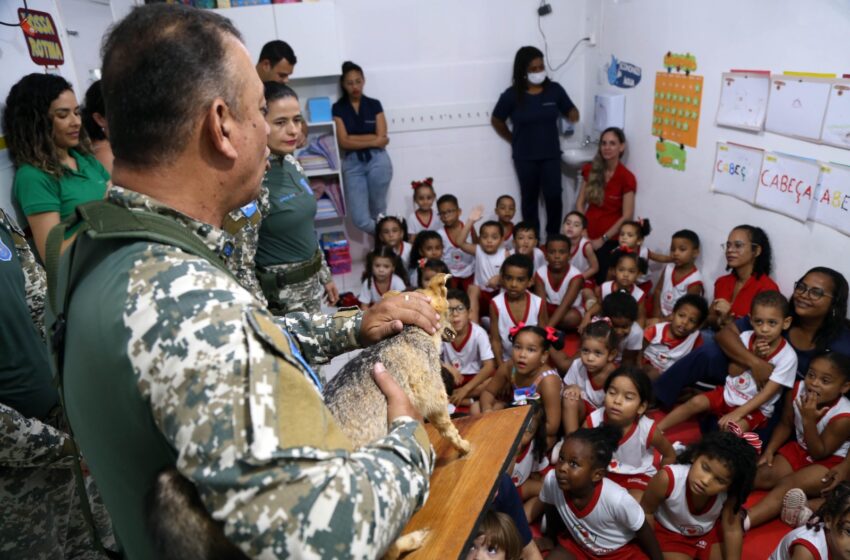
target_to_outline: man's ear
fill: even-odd
[[[231,111],[222,98],[216,98],[212,103],[206,114],[204,124],[204,131],[208,138],[210,143],[214,150],[226,158],[234,160],[237,158],[237,151],[232,141],[232,135],[234,131],[235,120]]]

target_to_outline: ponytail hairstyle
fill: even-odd
[[[564,334],[558,330],[548,326],[544,328],[536,325],[526,325],[521,322],[512,329],[509,335],[509,339],[512,344],[519,335],[524,332],[532,332],[540,337],[543,345],[543,350],[547,351],[551,348],[560,351],[564,345]]]
[[[424,276],[423,272],[426,270],[430,270],[439,273],[449,274],[450,272],[446,264],[442,260],[432,259],[428,259],[419,269],[419,273],[417,277],[418,288],[424,289]]]
[[[99,124],[94,120],[94,115],[98,114],[105,119],[106,115],[105,107],[101,87],[101,81],[97,80],[91,84],[85,94],[84,101],[84,105],[81,112],[82,125],[85,129],[91,141],[101,141],[107,139],[105,132]]]
[[[563,445],[566,446],[566,442],[571,439],[579,440],[589,445],[592,449],[593,463],[593,467],[597,469],[606,469],[610,463],[614,453],[619,446],[619,441],[623,434],[622,430],[615,426],[608,424],[603,424],[595,428],[581,428],[565,436]]]
[[[346,74],[352,71],[360,72],[361,77],[365,77],[363,70],[360,66],[355,63],[351,61],[345,61],[342,65],[341,70],[340,81],[341,97],[349,101],[348,94],[343,86]]]
[[[638,234],[638,239],[643,240],[651,233],[652,229],[649,218],[639,218],[636,220],[632,220],[626,221],[621,224],[621,229],[625,226],[629,226],[635,228]]]
[[[607,393],[614,379],[618,377],[625,377],[631,380],[637,390],[641,403],[649,405],[653,402],[653,396],[652,383],[645,371],[641,368],[634,366],[621,366],[611,373],[607,378],[604,384],[604,391]]]
[[[298,95],[293,89],[286,84],[273,81],[263,82],[264,90],[264,96],[267,103],[270,103],[277,100],[291,97],[298,100]]]
[[[582,334],[582,340],[591,338],[603,341],[606,347],[609,352],[616,350],[619,342],[618,338],[608,317],[596,318],[586,326]]]
[[[441,244],[443,243],[442,238],[436,231],[428,230],[424,230],[416,235],[412,244],[412,247],[409,258],[408,267],[411,270],[416,270],[421,268],[426,263],[422,262],[421,265],[419,261],[423,259],[422,250],[426,242],[430,240],[438,240]]]
[[[830,529],[836,528],[838,524],[850,511],[850,482],[844,481],[836,486],[829,494],[819,509],[815,512],[807,523],[807,528],[818,531],[828,523],[831,525]]]
[[[641,258],[639,255],[639,250],[623,247],[618,247],[612,251],[612,260],[614,264],[614,269],[619,263],[621,259],[628,258],[633,259],[639,272],[642,274],[646,274],[648,267],[647,259]]]
[[[400,258],[390,246],[383,246],[367,254],[366,265],[363,273],[361,279],[367,281],[368,288],[371,288],[373,278],[372,269],[373,263],[376,258],[385,258],[390,259],[393,264],[393,273],[403,281],[406,287],[408,283],[406,279],[408,275],[404,266]]]
[[[433,186],[433,177],[428,177],[421,181],[415,181],[415,180],[411,182],[411,187],[413,191],[413,197],[415,197],[419,189],[424,188],[429,189],[436,198],[436,193]]]
[[[601,206],[604,200],[605,184],[604,174],[605,170],[605,162],[599,149],[591,164],[591,168],[587,179],[586,194],[587,201],[591,204]],[[609,133],[615,134],[621,143],[626,143],[626,138],[623,130],[617,127],[609,127],[603,131],[600,137],[600,144],[605,135]]]
[[[753,267],[753,276],[757,279],[764,275],[770,275],[772,268],[772,251],[769,239],[765,231],[759,227],[743,224],[732,229],[747,232],[751,243],[759,246],[761,250],[760,254],[756,257]],[[731,269],[727,265],[727,271]]]
[[[380,238],[381,227],[388,222],[396,222],[401,230],[402,236],[401,240],[402,242],[402,247],[408,236],[407,222],[404,217],[391,215],[379,215],[376,223],[375,232],[375,249],[382,247],[383,243]],[[413,256],[413,252],[411,250],[411,257]]]
[[[753,487],[757,466],[758,455],[754,447],[743,438],[729,432],[713,432],[706,435],[700,440],[688,447],[677,459],[678,464],[693,464],[698,457],[703,456],[719,461],[732,472],[732,480],[727,491],[727,497],[733,501],[735,512],[739,511],[746,501]]]

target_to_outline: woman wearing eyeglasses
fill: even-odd
[[[779,290],[777,284],[769,277],[772,263],[772,253],[768,237],[761,228],[748,225],[740,225],[731,231],[726,243],[721,245],[725,252],[728,270],[732,270],[729,274],[722,276],[715,281],[714,292],[714,299],[710,307],[707,326],[717,331],[727,324],[749,313],[752,300],[758,293],[770,290]]]
[[[818,353],[829,351],[850,355],[850,324],[847,319],[848,297],[848,282],[842,274],[830,268],[817,267],[808,271],[795,285],[791,296],[792,310],[792,322],[790,328],[782,334],[796,352],[798,360],[797,376],[802,379],[808,370],[811,359]],[[666,371],[655,383],[655,398],[663,406],[673,406],[684,388],[699,382],[722,385],[730,363],[737,363],[750,370],[758,383],[767,380],[772,370],[770,364],[749,351],[740,341],[739,333],[752,328],[746,316],[728,324],[716,335],[714,343],[707,344],[684,357]],[[765,439],[781,415],[781,410],[777,407],[770,423],[760,435]]]

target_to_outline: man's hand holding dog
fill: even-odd
[[[359,337],[362,345],[366,347],[401,331],[405,325],[415,325],[432,334],[436,332],[439,325],[440,318],[430,303],[430,298],[423,294],[415,292],[409,292],[381,300],[363,313]]]
[[[387,400],[388,425],[392,424],[395,419],[406,416],[412,418],[421,423],[423,419],[421,415],[413,406],[408,396],[397,382],[385,368],[381,362],[375,364],[373,372],[373,378],[381,391],[383,392]]]

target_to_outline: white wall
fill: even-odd
[[[68,33],[68,47],[73,58],[79,84],[81,89],[78,93],[81,103],[86,89],[94,81],[90,71],[101,68],[100,45],[106,29],[112,24],[112,12],[108,0],[58,0],[58,7]]]
[[[723,272],[725,264],[720,246],[733,226],[744,223],[760,226],[768,233],[775,253],[774,276],[783,292],[789,294],[793,281],[811,266],[831,266],[850,278],[850,262],[845,255],[850,246],[848,237],[818,224],[799,222],[732,198],[710,193],[716,141],[732,141],[827,161],[850,164],[850,151],[827,147],[764,132],[757,134],[714,126],[719,95],[721,73],[733,68],[769,70],[780,73],[787,70],[842,73],[850,71],[847,64],[850,47],[850,5],[838,0],[812,0],[805,2],[790,0],[713,0],[709,2],[685,2],[669,0],[587,0],[591,27],[599,32],[600,42],[588,64],[585,97],[611,89],[604,80],[599,83],[599,70],[613,55],[642,67],[644,77],[636,89],[622,90],[627,96],[626,132],[629,142],[627,165],[638,178],[637,214],[650,217],[655,228],[648,241],[652,249],[667,250],[672,232],[685,226],[698,232],[703,242],[702,269],[712,281]],[[683,172],[666,169],[656,163],[654,143],[650,130],[652,99],[656,72],[662,70],[662,58],[667,51],[694,53],[698,66],[696,74],[704,76],[703,103],[697,149],[687,147],[687,169]]]
[[[522,45],[533,45],[543,49],[543,41],[537,26],[537,0],[434,0],[426,2],[414,0],[336,0],[342,57],[364,67],[367,81],[365,94],[380,99],[389,115],[393,109],[483,102],[492,109],[503,90],[509,86],[515,52]],[[389,197],[389,211],[407,216],[413,209],[410,181],[434,176],[437,194],[455,193],[466,213],[480,202],[490,212],[500,194],[513,194],[518,200],[518,185],[511,161],[510,148],[487,124],[483,126],[393,133],[388,148],[395,169]],[[584,36],[586,9],[584,2],[554,0],[553,13],[542,20],[549,42],[550,58],[554,65],[563,60],[575,42]],[[585,116],[589,114],[584,92],[584,60],[588,48],[581,46],[567,65],[550,77],[562,83]],[[356,258],[367,252],[366,238],[348,227]]]

